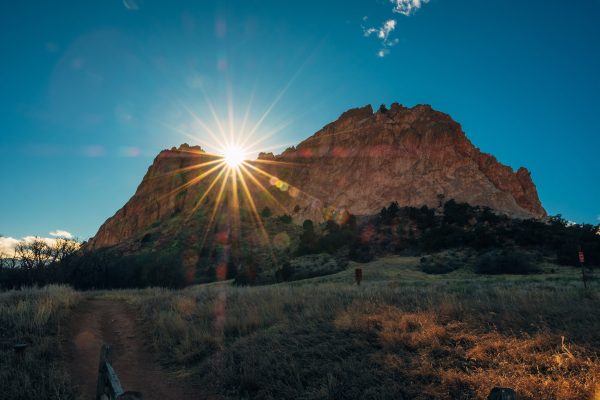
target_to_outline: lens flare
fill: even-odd
[[[250,125],[253,94],[241,120],[237,119],[234,110],[234,96],[230,87],[227,92],[227,118],[222,118],[206,93],[202,89],[207,116],[200,116],[193,107],[179,100],[174,103],[182,110],[180,115],[189,117],[188,121],[175,124],[161,123],[164,127],[190,139],[199,146],[182,146],[171,151],[178,152],[185,161],[179,167],[156,175],[153,179],[163,179],[171,176],[180,179],[180,183],[160,198],[185,202],[190,194],[195,197],[189,201],[194,206],[187,210],[184,223],[200,229],[195,245],[205,257],[209,257],[216,263],[215,276],[219,282],[232,275],[226,269],[234,267],[233,273],[244,270],[251,277],[256,275],[256,265],[252,254],[244,250],[248,243],[265,248],[275,267],[279,264],[277,251],[289,248],[288,238],[282,234],[271,237],[259,210],[272,206],[278,214],[291,214],[290,206],[282,204],[282,199],[286,196],[293,198],[301,197],[311,201],[314,197],[276,176],[281,173],[288,174],[281,169],[301,166],[299,162],[266,157],[255,157],[261,153],[268,155],[269,151],[287,147],[290,143],[263,147],[263,142],[285,129],[293,120],[282,121],[276,125],[267,127],[263,124],[287,89],[291,81],[275,99],[255,123]],[[197,266],[200,255],[192,254],[188,257],[191,267]],[[202,185],[200,190],[187,191],[193,186]],[[194,278],[195,269],[190,268],[190,281]]]
[[[229,146],[224,149],[223,154],[223,158],[226,164],[231,168],[236,168],[240,166],[244,160],[244,151],[240,147],[236,146]]]

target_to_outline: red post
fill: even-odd
[[[362,269],[360,268],[356,268],[355,271],[355,280],[357,285],[360,285],[361,282],[363,277],[362,273]]]
[[[578,251],[579,261],[581,266],[583,285],[584,283],[584,289],[587,289],[586,275],[585,272],[585,264],[584,266],[585,258],[584,253],[580,245],[579,248],[579,253]]]

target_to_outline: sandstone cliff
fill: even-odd
[[[289,163],[282,167],[268,167],[272,173],[312,196],[313,203],[302,208],[310,207],[312,216],[316,218],[320,208],[332,206],[338,209],[346,209],[357,216],[377,213],[383,205],[396,200],[400,205],[436,207],[441,197],[488,207],[515,217],[544,217],[546,213],[541,204],[528,170],[522,167],[515,173],[511,168],[501,164],[492,156],[481,152],[467,138],[459,125],[448,116],[423,104],[410,109],[394,103],[389,110],[383,107],[375,114],[370,106],[350,110],[309,138],[278,156],[262,155],[260,158]]]
[[[394,103],[389,110],[382,106],[375,114],[370,106],[350,110],[309,138],[279,155],[264,152],[251,164],[273,175],[276,179],[257,173],[256,177],[277,199],[276,212],[291,214],[297,222],[307,218],[320,221],[344,210],[356,215],[372,215],[394,200],[401,205],[436,207],[444,198],[489,207],[499,212],[522,218],[546,216],[528,170],[522,167],[516,172],[496,160],[493,156],[483,153],[470,142],[459,125],[448,116],[424,104],[409,108]],[[211,172],[212,164],[200,165],[215,160],[197,147],[183,145],[177,149],[165,150],[158,155],[134,195],[127,204],[103,224],[95,237],[85,246],[89,250],[119,244],[142,235],[151,228],[190,213],[208,187],[210,179],[197,180],[199,175],[216,175],[218,170]],[[258,206],[274,206],[269,196],[261,196],[259,185],[250,185]],[[187,217],[174,225],[181,227],[189,221]],[[209,196],[204,207],[213,207]],[[276,185],[276,181],[286,182],[284,186]]]

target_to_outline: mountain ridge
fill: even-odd
[[[290,214],[298,223],[308,218],[318,223],[340,213],[371,215],[395,200],[402,206],[436,206],[446,198],[479,206],[489,207],[501,213],[520,218],[545,218],[546,213],[540,201],[529,171],[521,166],[517,171],[497,161],[494,156],[482,152],[469,141],[459,124],[448,115],[435,110],[430,105],[416,105],[410,109],[394,102],[389,109],[382,105],[375,113],[371,105],[347,110],[316,133],[278,155],[260,153],[258,159],[247,164],[266,173],[255,175],[270,195],[265,195],[259,185],[250,190],[256,197],[256,207],[271,206],[278,212]],[[114,216],[108,219],[86,245],[87,250],[116,245],[143,234],[148,228],[194,210],[204,212],[215,204],[214,193],[204,196],[209,187],[208,180],[197,180],[200,175],[214,176],[219,171],[208,171],[218,157],[204,152],[200,147],[185,144],[159,153],[132,197]],[[206,197],[204,205],[196,208],[198,200]],[[277,180],[286,184],[277,186]]]

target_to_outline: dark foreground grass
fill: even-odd
[[[0,293],[0,398],[13,400],[22,399],[75,399],[74,392],[61,360],[60,329],[62,321],[79,297],[77,293],[65,286],[49,286],[45,288],[3,292]],[[12,347],[18,343],[23,343],[29,345],[21,354],[17,354]]]
[[[514,387],[524,399],[597,399],[600,394],[600,299],[596,294],[584,293],[574,286],[496,281],[456,285],[433,281],[428,286],[374,285],[359,288],[343,284],[317,282],[307,285],[236,288],[227,285],[191,288],[181,291],[153,290],[118,293],[138,307],[145,322],[150,341],[164,364],[199,383],[205,393],[221,398],[276,399],[483,399],[494,386]]]

